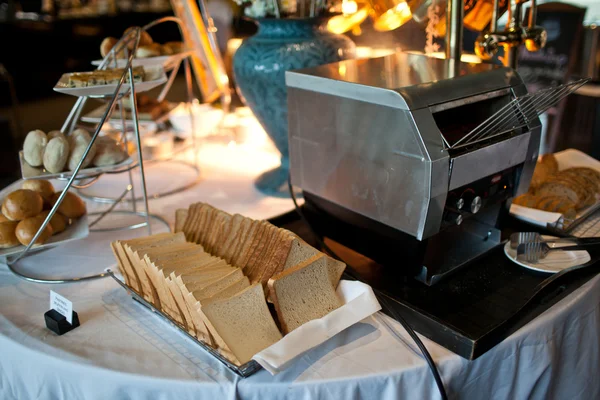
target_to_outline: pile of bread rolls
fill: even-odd
[[[138,47],[135,54],[135,58],[144,58],[177,54],[184,51],[184,44],[180,41],[170,42],[163,44],[155,43],[150,35],[146,31],[142,31],[140,35],[140,39]],[[102,42],[100,46],[100,50],[102,57],[105,57],[117,43],[119,39],[112,37],[107,37]],[[116,54],[117,58],[125,58],[125,52],[122,50]],[[127,45],[128,49],[133,50],[134,42],[132,39]],[[128,34],[129,30],[133,28],[129,28],[124,32],[124,36]]]
[[[40,130],[30,131],[26,137],[23,148],[23,157],[28,164],[33,167],[42,167],[50,173],[59,173],[67,170],[72,171],[76,168],[91,140],[90,134],[82,129],[75,129],[70,136],[65,136],[62,132],[55,130],[47,134]],[[98,167],[117,164],[123,161],[127,156],[126,151],[112,139],[105,137],[98,137],[83,163],[82,169],[91,165]]]
[[[35,235],[42,225],[50,210],[60,196],[61,192],[55,192],[52,184],[46,180],[29,180],[23,182],[22,188],[12,192],[3,199],[0,217],[0,248],[8,248],[20,245],[27,246],[33,239]],[[64,231],[72,221],[86,214],[86,206],[82,199],[72,192],[67,193],[57,211],[36,241],[34,247],[43,244],[53,235]]]

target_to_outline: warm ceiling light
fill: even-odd
[[[335,16],[329,19],[327,26],[328,31],[337,34],[342,34],[360,25],[368,16],[370,7],[366,4],[359,4],[354,1],[351,0],[342,2],[342,15]]]
[[[374,29],[378,31],[390,31],[398,28],[413,18],[410,8],[405,0],[374,0],[372,5],[373,9]]]

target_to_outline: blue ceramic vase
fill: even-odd
[[[329,33],[325,28],[325,19],[262,19],[257,21],[258,25],[257,34],[245,40],[235,53],[233,61],[233,68],[238,91],[246,105],[251,109],[281,154],[281,166],[263,174],[256,180],[255,185],[261,192],[272,196],[287,197],[288,193],[286,182],[289,170],[287,105],[287,92],[285,82],[285,71],[316,66],[355,57],[355,44],[346,36]]]

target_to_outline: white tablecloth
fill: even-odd
[[[350,328],[299,358],[288,370],[274,377],[263,370],[246,379],[240,379],[180,334],[135,302],[111,279],[63,285],[43,285],[26,282],[12,275],[4,265],[0,268],[0,399],[7,399],[276,399],[434,399],[439,397],[428,367],[406,333],[396,322],[379,313]],[[479,399],[600,399],[600,383],[596,376],[600,365],[600,277],[596,277],[477,360],[469,362],[428,340],[423,339],[438,366],[451,398]],[[291,209],[291,200],[265,198],[252,187],[252,180],[258,171],[271,165],[274,159],[265,153],[264,157],[245,157],[254,165],[244,165],[244,150],[232,147],[206,146],[202,182],[184,193],[151,201],[151,209],[172,221],[174,209],[198,200],[209,201],[232,212],[241,212],[258,218],[276,215]],[[71,243],[26,259],[21,267],[34,274],[54,277],[98,272],[115,264],[108,245],[110,241],[144,234],[139,231],[93,233],[85,240]],[[82,325],[62,337],[45,328],[43,313],[49,309],[49,293],[52,289],[72,300]],[[150,179],[168,185],[174,179],[172,171],[161,177],[161,168],[155,168]],[[211,156],[220,161],[210,166]],[[155,223],[155,232],[164,228]]]

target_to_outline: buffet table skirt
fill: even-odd
[[[439,396],[430,371],[415,345],[398,323],[380,313],[366,319],[298,358],[286,371],[274,376],[263,370],[246,379],[236,376],[179,333],[134,301],[111,278],[74,284],[48,285],[30,283],[17,278],[2,264],[0,273],[0,399],[258,399],[435,399]],[[439,368],[451,399],[600,399],[600,380],[596,377],[600,364],[600,280],[597,276],[475,361],[467,361],[427,339],[423,339]],[[227,146],[204,149],[202,181],[183,193],[151,201],[151,210],[173,222],[174,210],[196,201],[206,201],[231,212],[239,212],[257,218],[274,216],[293,209],[290,200],[264,197],[253,188],[252,181],[256,175],[277,161],[267,154],[244,165],[244,151]],[[99,272],[115,265],[108,243],[112,240],[144,235],[143,230],[91,234],[86,238],[27,258],[19,267],[37,275],[54,277]],[[49,290],[54,290],[71,300],[82,325],[61,337],[46,329],[43,315],[49,309]],[[172,171],[161,177],[161,168],[155,168],[153,182],[173,180]],[[154,222],[155,233],[167,229]],[[210,157],[215,157],[221,161],[210,165]]]

